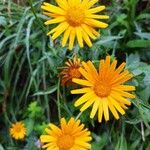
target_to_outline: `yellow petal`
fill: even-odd
[[[117,89],[125,91],[134,91],[135,90],[135,86],[125,85],[120,85],[111,89]]]
[[[120,93],[113,91],[112,91],[110,95],[111,96],[118,101],[125,104],[130,105],[131,105],[131,102],[129,101],[125,98],[120,95]]]
[[[127,98],[131,98],[131,99],[135,98],[135,95],[131,94],[127,92],[121,91],[123,90],[115,89],[116,93],[117,92],[122,96]]]
[[[79,145],[85,148],[86,149],[91,149],[91,144],[89,144],[89,143],[78,140],[75,140],[75,144],[78,145]],[[80,147],[80,149],[81,149],[81,148]]]
[[[62,29],[63,26],[67,26],[68,24],[65,22],[61,23],[56,27],[54,28],[49,32],[46,34],[49,35],[57,31]]]
[[[125,71],[118,75],[117,73],[116,76],[114,76],[112,84],[116,84],[121,82],[120,81],[124,80],[125,77],[130,76],[130,75],[129,71],[125,70]]]
[[[46,150],[50,149],[49,148],[54,149],[56,147],[54,143],[50,143],[43,145],[42,148],[47,148]]]
[[[72,128],[75,123],[75,120],[72,116],[67,125],[67,126],[72,129]]]
[[[51,131],[48,127],[47,129],[46,127],[45,132],[50,135],[52,134],[52,129]]]
[[[104,6],[99,6],[88,10],[88,13],[96,13],[102,11],[107,7]]]
[[[115,82],[112,82],[113,87],[114,86],[118,86],[116,85],[122,84],[131,79],[132,77],[133,79],[133,75],[131,74],[127,74],[119,80]]]
[[[85,93],[92,92],[91,88],[83,88],[79,89],[71,90],[71,94],[80,94]]]
[[[62,46],[63,48],[66,44],[68,40],[72,27],[69,26],[67,30],[66,28],[66,30],[63,37],[62,42]]]
[[[58,17],[60,15],[52,13],[48,12],[43,12],[44,15],[51,17]]]
[[[47,150],[59,150],[59,148],[55,146],[51,146],[46,149]]]
[[[110,95],[108,98],[111,102],[114,107],[123,115],[125,114],[125,112],[116,100],[114,100]]]
[[[81,1],[79,0],[68,0],[68,4],[71,6],[69,7],[74,6],[78,6],[79,5]]]
[[[81,7],[87,8],[88,10],[88,6],[89,0],[83,0],[81,4]],[[95,1],[96,0],[94,0],[94,1]]]
[[[84,41],[86,42],[89,47],[92,47],[92,43],[88,35],[84,30],[82,33]]]
[[[116,119],[119,119],[119,116],[115,108],[112,104],[110,100],[108,98],[108,104],[109,108],[113,115]]]
[[[100,33],[96,31],[93,27],[90,27],[91,30],[93,34],[97,37],[101,36],[100,35]]]
[[[65,119],[63,118],[61,118],[61,128],[63,132],[64,132],[66,128],[66,124],[67,124]]]
[[[93,19],[87,19],[86,17],[85,22],[85,23],[91,26],[100,28],[104,28],[108,27],[108,24],[107,23],[103,23],[103,22]]]
[[[111,65],[110,68],[113,72],[115,69],[117,64],[117,60],[114,60]]]
[[[87,4],[87,8],[89,8],[93,6],[94,4],[98,2],[98,0],[90,0]]]
[[[105,64],[109,70],[110,64],[110,56],[107,56],[105,62]]]
[[[92,98],[92,99],[87,101],[82,107],[80,110],[82,113],[84,111],[94,103],[94,98]]]
[[[99,103],[98,116],[98,121],[101,122],[102,122],[103,111],[103,107],[102,102]]]
[[[95,77],[98,78],[98,74],[96,69],[92,62],[90,61],[87,62],[87,63],[90,69],[92,70],[93,74],[95,74]]]
[[[87,18],[100,19],[109,19],[109,16],[105,15],[97,15],[91,14],[87,14]]]
[[[93,106],[90,116],[90,118],[94,118],[95,115],[99,107],[99,103],[101,102],[99,98],[96,98],[94,103]]]
[[[69,24],[67,22],[63,22],[65,23],[62,23],[59,29],[58,28],[54,34],[53,33],[52,39],[54,40],[60,35],[68,28]]]
[[[76,140],[82,141],[81,140],[85,142],[88,142],[92,140],[92,138],[88,136],[84,137],[80,136],[82,137],[80,137]]]
[[[89,99],[94,98],[95,98],[95,96],[94,92],[91,92],[87,93],[82,96],[76,101],[74,105],[76,106],[74,107],[76,107],[88,101]]]
[[[79,70],[83,77],[85,77],[85,79],[86,79],[92,83],[93,85],[95,83],[95,79],[88,73],[82,68],[79,68]]]
[[[69,48],[71,51],[74,45],[75,35],[75,29],[73,27],[70,33],[69,46]]]
[[[95,82],[98,77],[98,74],[96,69],[95,68],[92,64],[92,62],[88,61],[87,63],[83,62],[82,63],[83,66],[86,71],[88,72],[89,76],[91,76],[93,78],[93,82],[94,80]]]
[[[96,39],[96,36],[94,35],[92,30],[90,29],[92,28],[88,28],[90,27],[85,24],[82,24],[81,26],[82,28],[88,35],[90,37],[93,39]]]
[[[62,9],[67,10],[69,8],[67,0],[56,0],[57,3]]]
[[[127,63],[122,63],[116,70],[115,72],[119,74],[124,68],[126,64]]]
[[[52,142],[57,141],[57,139],[49,135],[41,135],[40,138],[41,142]]]
[[[99,65],[99,74],[103,74],[104,66],[105,66],[104,59],[101,59]]]
[[[86,80],[74,78],[71,80],[75,83],[76,83],[80,85],[89,86],[93,86],[93,84]]]
[[[57,17],[57,18],[49,20],[44,23],[46,25],[53,24],[65,21],[66,18],[64,17]]]
[[[78,42],[80,47],[83,47],[83,40],[82,35],[82,31],[81,27],[77,27],[75,28],[76,30],[76,34]]]
[[[107,98],[102,98],[103,109],[104,113],[104,117],[107,122],[109,119],[109,115],[108,106],[108,102]]]
[[[61,133],[61,130],[56,126],[54,124],[50,123],[49,126],[53,131],[55,133],[58,135],[62,134]]]
[[[50,12],[62,15],[65,15],[66,12],[62,9],[56,6],[52,5],[48,3],[44,3],[46,2],[42,3],[45,4],[41,6],[42,9],[47,11]]]

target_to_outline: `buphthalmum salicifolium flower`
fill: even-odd
[[[73,118],[71,118],[68,122],[63,118],[62,117],[60,127],[58,127],[55,125],[50,123],[48,126],[49,127],[45,129],[46,134],[45,135],[41,135],[40,139],[43,144],[43,148],[44,148],[47,150],[84,150],[82,149],[87,150],[91,149],[91,145],[89,142],[92,140],[90,130],[89,132],[87,128],[84,128],[84,124],[82,124],[81,125],[80,120],[76,120]]]
[[[70,58],[69,60],[65,62],[66,65],[64,66],[62,71],[60,73],[61,78],[61,82],[62,86],[66,85],[68,86],[72,84],[72,85],[76,84],[72,82],[72,79],[75,78],[80,78],[81,76],[81,74],[78,69],[81,67],[81,62],[80,58],[79,58],[75,55],[72,61]]]
[[[105,8],[105,6],[93,6],[99,1],[97,0],[56,0],[57,6],[47,3],[44,2],[42,6],[40,7],[44,10],[43,14],[48,16],[52,18],[44,23],[46,24],[44,25],[58,24],[58,26],[57,26],[47,33],[47,35],[53,34],[52,35],[52,39],[54,40],[62,34],[63,34],[62,42],[62,46],[63,48],[66,44],[68,40],[69,42],[69,47],[70,51],[73,48],[75,39],[77,38],[78,43],[80,47],[84,47],[84,42],[82,41],[85,41],[88,46],[92,48],[92,44],[91,39],[95,39],[99,36],[100,36],[99,32],[96,31],[96,29],[100,29],[105,28],[109,25],[108,24],[100,21],[100,20],[107,19],[110,17],[106,15],[100,15],[99,12],[103,11]]]
[[[17,122],[13,124],[12,124],[11,128],[9,130],[10,134],[12,137],[13,138],[17,140],[21,140],[25,138],[26,134],[26,130],[25,126],[23,122]]]
[[[132,105],[129,99],[135,98],[135,95],[130,93],[130,92],[135,90],[134,86],[123,84],[127,81],[130,80],[133,76],[129,71],[124,69],[126,64],[125,62],[123,63],[118,67],[117,66],[117,60],[113,60],[111,63],[111,57],[107,56],[105,60],[104,59],[100,60],[99,68],[98,72],[97,70],[91,61],[86,62],[82,62],[83,67],[79,68],[80,73],[81,73],[84,78],[85,79],[78,79],[74,78],[73,81],[74,82],[82,86],[82,88],[73,90],[70,92],[73,94],[83,94],[75,103],[76,108],[77,107],[81,105],[82,105],[81,109],[80,110],[81,112],[85,111],[88,107],[92,106],[92,110],[90,116],[90,118],[94,118],[94,117],[98,111],[98,121],[101,122],[104,114],[104,118],[107,122],[109,119],[109,109],[117,120],[119,117],[118,111],[121,115],[124,115],[128,105]]]

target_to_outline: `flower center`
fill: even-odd
[[[78,78],[82,75],[81,74],[78,70],[77,68],[72,68],[71,70],[70,68],[69,75],[73,78]]]
[[[82,24],[84,20],[85,16],[84,10],[83,9],[76,6],[75,6],[73,7],[72,7],[68,9],[66,18],[68,22],[71,26],[78,26]]]
[[[64,135],[58,138],[57,144],[60,150],[70,150],[71,146],[72,147],[74,143],[74,138],[71,136],[67,134],[68,135]]]
[[[99,80],[101,81],[96,82],[94,88],[95,94],[100,97],[106,97],[110,94],[111,90],[111,86],[106,82],[108,81],[103,81]]]
[[[19,126],[18,125],[15,129],[16,132],[20,132],[21,131],[21,127]]]

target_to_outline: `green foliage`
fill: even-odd
[[[36,104],[38,103],[36,102],[32,102],[29,106],[27,110],[28,110],[28,114],[29,118],[40,118],[40,117],[43,113],[42,108]]]
[[[60,44],[61,37],[54,42],[46,35],[48,28],[44,27],[43,23],[46,17],[42,15],[40,7],[42,1],[34,0],[30,0],[19,4],[15,1],[9,0],[10,1],[1,0],[0,3],[0,144],[0,150],[34,150],[38,149],[35,144],[49,122],[58,124],[60,117],[70,118],[72,116],[78,116],[79,110],[73,106],[73,102],[78,97],[73,97],[70,93],[70,88],[60,86],[60,80],[58,75],[60,71],[59,68],[63,66],[66,60],[73,57],[75,53],[84,61],[91,59],[97,66],[99,58],[103,58],[109,53],[113,58],[117,58],[119,63],[126,61],[127,63],[126,69],[132,72],[135,76],[131,83],[136,86],[136,99],[132,101],[132,105],[127,111],[126,115],[121,117],[119,121],[112,118],[109,122],[98,124],[96,119],[93,120],[89,119],[90,108],[79,117],[92,132],[93,141],[92,142],[92,150],[112,149],[119,150],[150,150],[150,92],[150,47],[149,18],[150,20],[149,9],[149,5],[148,1],[142,0],[112,0],[108,6],[107,11],[110,15],[109,26],[106,30],[101,31],[101,37],[93,42],[93,48],[86,47],[81,49],[76,45],[73,51],[68,51],[67,47],[62,48]],[[11,138],[9,134],[9,128],[13,122],[23,120],[27,128],[27,135],[24,141],[16,141]]]

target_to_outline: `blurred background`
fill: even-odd
[[[90,59],[94,61],[96,65],[99,59],[104,57],[108,54],[118,59],[120,63],[127,61],[126,68],[132,72],[135,76],[131,82],[136,88],[136,92],[137,98],[132,101],[132,105],[127,111],[126,115],[122,116],[120,120],[115,120],[112,118],[109,122],[97,123],[97,120],[90,120],[88,116],[88,112],[83,114],[80,118],[92,132],[93,139],[92,144],[92,150],[150,150],[150,64],[150,0],[114,0],[108,1],[104,0],[100,0],[98,5],[106,5],[106,12],[110,17],[108,22],[109,26],[107,29],[101,31],[101,37],[93,42],[93,48],[84,47],[82,50],[76,45],[74,49],[70,51],[66,48],[62,48],[60,43],[61,37],[53,42],[50,37],[46,36],[47,31],[52,27],[44,27],[44,21],[48,18],[43,15],[40,7],[43,1],[39,0],[0,0],[0,150],[38,150],[38,138],[42,133],[48,122],[59,123],[59,115],[69,118],[77,115],[80,111],[73,106],[75,97],[69,94],[71,87],[62,87],[60,84],[59,74],[60,68],[64,66],[64,62],[76,54],[80,59],[85,61]],[[27,138],[23,141],[14,141],[9,134],[9,128],[13,122],[22,120],[25,122],[27,129]],[[45,0],[48,2],[55,4],[55,0]]]

